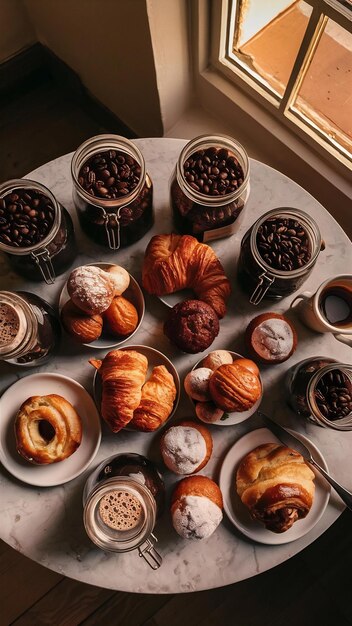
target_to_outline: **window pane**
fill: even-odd
[[[352,149],[352,35],[336,23],[329,19],[323,34],[318,45],[292,108],[302,113],[311,120],[325,133],[340,144],[351,153]]]
[[[305,1],[295,2],[284,0],[254,0],[250,3],[244,2],[239,2],[239,12],[236,18],[236,26],[233,48],[233,53],[239,55],[242,62],[257,73],[269,87],[282,97],[284,92],[306,29],[312,9]]]

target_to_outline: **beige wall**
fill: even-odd
[[[4,62],[16,54],[36,41],[35,32],[28,18],[25,8],[20,0],[0,0],[0,63]]]
[[[192,96],[192,66],[190,56],[189,33],[189,0],[147,0],[147,8],[153,51],[164,133],[176,123],[179,118],[191,104]]]
[[[163,131],[152,46],[145,0],[24,0],[30,18],[35,27],[38,39],[52,50],[55,54],[76,71],[89,91],[139,135],[146,136],[161,135]]]

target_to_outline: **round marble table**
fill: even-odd
[[[261,545],[248,540],[235,529],[226,517],[208,541],[184,541],[173,531],[167,511],[158,523],[155,532],[159,539],[158,549],[164,558],[160,570],[152,571],[136,552],[118,555],[103,552],[90,543],[82,524],[82,489],[88,474],[100,461],[114,453],[132,450],[147,455],[163,469],[158,450],[158,434],[123,432],[113,436],[104,426],[100,449],[90,468],[77,478],[61,486],[41,489],[22,484],[0,467],[0,535],[3,540],[33,560],[64,575],[95,585],[119,590],[148,593],[168,593],[197,591],[225,585],[253,576],[286,560],[316,540],[340,515],[344,506],[333,492],[323,517],[308,534],[293,542],[276,546]],[[302,208],[318,222],[327,245],[303,289],[314,289],[328,277],[346,272],[352,265],[352,250],[347,236],[322,206],[304,190],[282,174],[259,162],[251,160],[251,193],[237,231],[231,238],[212,243],[233,285],[227,316],[221,322],[221,330],[211,348],[227,348],[244,354],[243,330],[250,319],[262,311],[271,310],[282,312],[288,309],[293,296],[276,303],[266,301],[258,307],[251,306],[236,284],[236,265],[241,238],[246,230],[263,212],[281,205]],[[80,252],[74,266],[95,261],[110,261],[123,265],[139,280],[144,251],[153,233],[172,232],[172,223],[168,190],[170,175],[185,141],[175,139],[141,139],[136,141],[143,153],[154,184],[155,226],[140,241],[128,248],[113,253],[95,245],[80,231],[71,198],[70,155],[65,155],[37,169],[27,176],[47,185],[73,216]],[[331,336],[312,333],[297,322],[299,341],[298,349],[288,362],[261,370],[265,392],[261,408],[282,422],[306,435],[320,448],[335,478],[352,491],[352,432],[344,433],[318,427],[298,418],[287,406],[283,378],[288,368],[301,359],[313,355],[328,355],[345,362],[351,361],[351,350]],[[155,298],[146,296],[146,314],[142,325],[134,337],[124,345],[145,344],[164,352],[177,367],[181,381],[200,355],[183,355],[171,346],[161,332],[166,308]],[[92,370],[87,361],[93,354],[97,357],[105,353],[75,345],[64,337],[59,355],[40,368],[40,372],[59,372],[74,378],[92,392]],[[245,433],[262,425],[258,417],[254,416],[238,426],[211,427],[214,443],[214,454],[202,473],[217,480],[222,460],[233,443]],[[24,288],[42,296],[51,303],[56,304],[66,276],[60,276],[52,286],[24,281],[9,270],[5,258],[0,258],[0,283],[2,289],[14,290]],[[0,367],[0,391],[4,390],[20,377],[34,373],[37,369],[21,369],[2,363]],[[192,417],[191,405],[183,392],[176,417]],[[168,488],[176,480],[166,471],[165,477]]]

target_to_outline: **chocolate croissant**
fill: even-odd
[[[142,386],[141,401],[139,405],[135,410],[130,425],[141,431],[153,431],[160,427],[167,419],[171,414],[176,396],[176,386],[172,375],[165,366],[161,365],[154,368],[148,381]]]
[[[99,372],[102,378],[102,391],[101,414],[103,418],[109,425],[113,432],[118,432],[132,420],[134,411],[139,406],[141,399],[141,390],[146,376],[148,365],[148,359],[142,354],[133,350],[115,350],[108,353],[102,361],[93,359],[89,361]]]
[[[236,490],[242,501],[249,510],[252,518],[263,523],[267,529],[276,533],[282,533],[291,528],[295,521],[305,517],[309,512],[313,502],[314,492],[314,482],[315,475],[299,453],[294,450],[276,443],[268,443],[259,446],[246,455],[238,468],[236,476]]]
[[[220,319],[226,314],[226,304],[231,292],[230,283],[218,258],[210,246],[198,242],[196,238],[189,235],[163,234],[152,237],[147,247],[143,264],[142,277],[143,286],[148,293],[160,296],[172,293],[186,288],[193,289],[197,298],[211,305],[215,310]]]

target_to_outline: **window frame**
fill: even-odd
[[[265,79],[261,79],[242,62],[227,52],[230,48],[229,42],[233,42],[234,26],[234,19],[229,25],[228,16],[229,10],[233,16],[239,0],[218,0],[208,5],[210,30],[210,54],[209,59],[212,67],[264,107],[282,123],[325,156],[327,154],[351,170],[352,166],[352,160],[347,150],[322,130],[311,120],[301,112],[294,109],[293,103],[303,81],[326,24],[329,18],[352,34],[352,11],[342,5],[335,0],[305,0],[313,9],[286,87],[283,96],[278,95],[273,88],[265,83]]]

